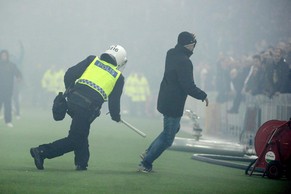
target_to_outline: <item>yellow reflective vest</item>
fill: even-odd
[[[108,97],[111,93],[121,73],[117,68],[117,67],[111,64],[96,57],[87,68],[81,76],[76,82],[77,83],[86,85],[98,92],[103,98],[106,102],[108,99]]]
[[[125,86],[125,95],[129,96],[133,102],[143,102],[147,101],[147,100],[150,95],[150,90],[148,82],[145,76],[141,75],[136,74],[138,73],[133,73],[126,79]]]
[[[42,79],[41,82],[42,88],[43,88],[47,91],[52,93],[56,93],[56,94],[61,91],[64,91],[64,86],[63,79],[65,72],[61,69],[57,71],[50,69],[48,69],[44,74]]]

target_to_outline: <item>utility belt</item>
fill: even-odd
[[[69,93],[67,99],[68,97],[68,104],[72,104],[87,111],[91,114],[91,117],[89,119],[91,123],[96,117],[98,117],[100,114],[100,108],[101,108],[99,104],[95,101],[91,99],[86,96],[75,90],[74,90]],[[75,114],[71,112],[70,111],[70,107],[68,113],[69,114],[72,116],[71,114]]]

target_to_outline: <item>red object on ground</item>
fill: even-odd
[[[285,175],[288,178],[290,178],[291,172],[291,121],[270,120],[264,123],[258,130],[255,137],[255,150],[258,157],[254,165],[252,173],[256,168],[260,169],[264,172],[263,176],[266,175],[270,178],[276,179],[280,178]]]

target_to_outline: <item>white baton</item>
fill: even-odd
[[[136,128],[127,122],[122,119],[119,121],[121,122],[126,125],[126,126],[130,128],[134,131],[140,135],[145,138],[146,136],[146,134]]]

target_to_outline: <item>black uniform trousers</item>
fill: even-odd
[[[68,99],[68,111],[72,119],[72,120],[68,136],[65,138],[57,140],[52,143],[40,145],[39,147],[42,152],[42,156],[49,159],[57,157],[69,152],[74,151],[75,157],[75,165],[79,165],[83,167],[87,167],[90,155],[89,148],[88,137],[89,135],[90,125],[92,122],[99,114],[95,114],[100,112],[98,107],[94,108],[87,108],[81,107],[79,103],[80,103],[81,99],[75,98],[73,97]]]

